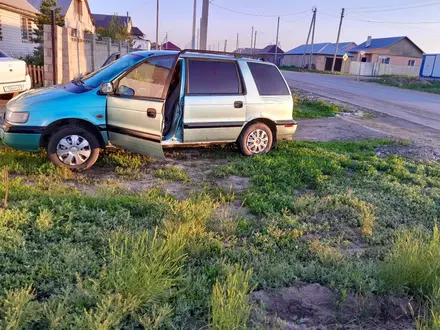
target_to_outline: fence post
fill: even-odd
[[[108,38],[108,57],[112,56],[111,55],[112,38],[111,40],[111,38]]]
[[[37,69],[36,65],[32,65],[32,78],[33,86],[35,86],[38,82],[37,75],[37,71],[36,71]]]
[[[118,45],[118,50],[120,54],[122,50],[122,42],[123,41],[119,40]]]

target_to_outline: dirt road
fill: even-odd
[[[431,94],[422,92],[402,89],[365,82],[357,82],[355,77],[308,73],[303,73],[282,71],[287,80],[291,88],[295,88],[316,94],[322,96],[351,104],[398,118],[416,124],[435,129],[440,131],[440,95]]]

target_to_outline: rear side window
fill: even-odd
[[[274,66],[265,64],[253,63],[248,63],[251,72],[258,89],[260,95],[264,96],[271,95],[290,95],[288,88],[282,76],[278,69]]]
[[[199,61],[201,60],[189,60],[189,85],[188,89],[189,94],[200,94],[204,95],[209,94],[241,94],[239,78],[235,62]]]

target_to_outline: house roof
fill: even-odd
[[[72,0],[56,0],[57,4],[56,8],[57,7],[60,7],[61,9],[61,15],[66,15],[67,12],[71,4]],[[28,0],[29,3],[36,8],[38,8],[39,9],[43,0]],[[17,0],[12,0],[15,1]],[[0,0],[2,1],[4,0]]]
[[[358,52],[366,50],[387,48],[396,43],[404,39],[406,39],[410,41],[415,47],[423,53],[423,51],[413,42],[407,37],[405,36],[401,36],[399,37],[377,38],[371,40],[371,45],[368,47],[366,47],[367,42],[365,42],[350,50],[350,52]]]
[[[132,27],[130,32],[132,36],[142,37],[146,35],[140,30],[140,29],[136,27]]]
[[[40,13],[38,9],[36,9],[40,7],[36,7],[30,4],[28,1],[24,0],[0,0],[0,4],[2,4],[21,10],[35,14],[36,14]]]
[[[263,47],[262,53],[275,53],[276,47],[277,49],[277,53],[279,54],[283,54],[284,52],[281,48],[277,47],[274,45],[269,45],[264,48]]]
[[[348,46],[354,43],[356,46],[356,43],[354,42],[341,42],[343,43],[339,43],[339,48],[342,49],[343,49]]]
[[[107,28],[113,17],[115,16],[118,18],[119,24],[123,25],[128,25],[128,24],[131,19],[131,17],[127,16],[123,16],[102,14],[92,14],[92,16],[94,20],[96,28]]]
[[[328,43],[320,43],[314,44],[313,49],[313,53],[315,54],[326,55],[333,55],[335,54],[336,46],[335,44],[330,43],[326,42]],[[300,55],[304,54],[304,49],[306,54],[310,54],[312,50],[312,48],[310,44],[308,45],[302,45],[295,48],[285,53],[285,55]],[[351,57],[354,56],[348,52],[342,50],[341,47],[338,47],[337,56],[342,56],[346,54]]]
[[[178,47],[178,46],[173,43],[169,41],[167,42],[163,44],[162,43],[161,49],[164,50],[175,50],[179,51],[182,49]]]

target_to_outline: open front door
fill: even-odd
[[[177,56],[162,56],[148,59],[137,66],[116,82],[114,83],[116,91],[114,95],[109,95],[107,101],[107,127],[110,142],[114,145],[137,153],[145,154],[160,158],[165,157],[161,146],[163,125],[163,109],[166,98],[171,77],[176,62]]]

